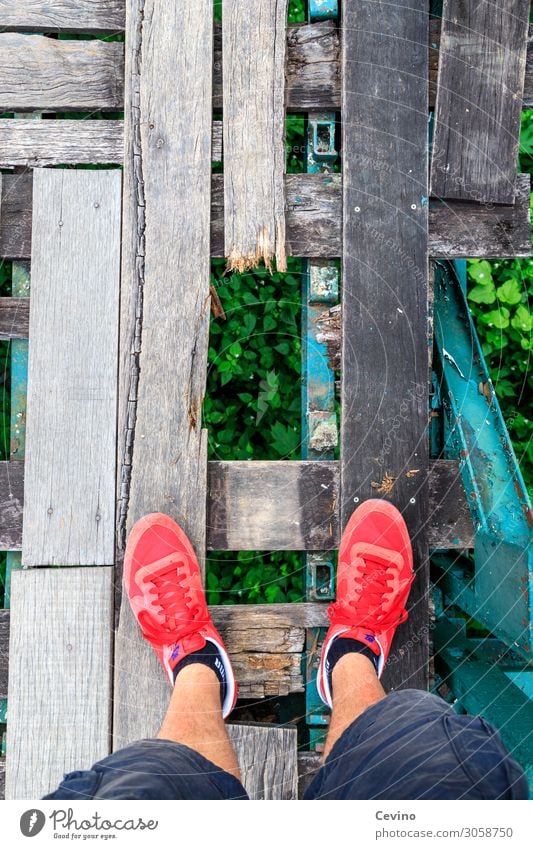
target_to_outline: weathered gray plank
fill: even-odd
[[[210,464],[208,510],[208,542],[214,549],[243,550],[322,550],[332,547],[332,541],[338,537],[336,504],[338,497],[338,468],[336,463],[328,462],[236,461],[223,463]]]
[[[119,289],[121,177],[118,171],[42,170],[34,172],[32,272],[28,392],[27,451],[25,467],[25,499],[22,556],[24,565],[98,565],[114,563],[114,535],[117,333]]]
[[[413,649],[387,671],[387,687],[426,686],[429,654],[427,638],[428,550],[428,365],[427,342],[428,308],[427,133],[428,21],[426,0],[399,0],[392,9],[387,0],[355,0],[344,7],[343,24],[343,311],[341,446],[341,527],[346,524],[357,503],[372,497],[386,497],[402,510],[412,538],[417,576],[410,595],[408,622],[398,629],[396,646],[417,634]],[[373,157],[374,167],[361,167],[360,153]]]
[[[9,646],[9,624],[10,610],[0,610],[0,699],[7,699],[8,687]]]
[[[429,218],[430,233],[428,242],[432,257],[449,259],[465,257],[506,257],[529,256],[531,252],[531,231],[529,207],[529,175],[523,174],[517,176],[517,196],[515,205],[496,205],[457,201],[430,201]],[[287,255],[303,257],[336,257],[341,255],[341,216],[342,204],[340,175],[304,174],[292,174],[285,177],[287,201]],[[31,230],[32,178],[30,174],[4,175],[3,183],[2,210],[0,220],[0,257],[15,259],[28,259],[31,252]],[[211,256],[224,256],[223,175],[215,174],[212,181],[211,236]]]
[[[0,550],[20,550],[22,541],[22,522],[23,502],[24,466],[23,462],[0,462]]]
[[[109,752],[110,729],[112,614],[112,568],[81,568],[77,569],[40,569],[14,572],[12,576],[9,687],[9,715],[7,747],[6,797],[13,799],[35,799],[54,789],[65,772],[88,766]]]
[[[59,40],[37,35],[0,32],[0,111],[12,112],[29,110],[44,111],[69,111],[120,110],[123,104],[124,46],[120,43],[97,40],[84,41],[74,40]]]
[[[48,0],[24,0],[24,5],[18,0],[0,0],[0,28],[23,31],[40,31],[53,32],[62,30],[70,33],[83,32],[93,33],[108,32],[117,32],[124,29],[124,0],[57,0],[51,4]]]
[[[339,497],[339,468],[337,462],[230,461],[226,462],[212,461],[208,463],[208,487],[207,548],[215,550],[306,550],[335,549],[339,541],[338,505]],[[432,548],[472,548],[473,526],[457,463],[451,460],[430,463],[430,521],[428,527],[429,541]],[[22,536],[23,462],[0,462],[0,549],[20,550]],[[276,508],[275,527],[264,527],[264,515],[274,515]],[[291,503],[284,493],[286,488],[295,493],[296,501]],[[302,493],[309,493],[309,505],[302,501]],[[247,502],[238,494],[240,489],[246,494]]]
[[[126,514],[128,526],[149,511],[170,513],[185,529],[203,563],[205,540],[207,441],[201,426],[201,410],[205,388],[210,310],[210,217],[213,25],[211,0],[185,0],[179,4],[131,1],[127,7],[127,87],[133,106],[126,110],[126,142],[121,309],[120,407],[119,416],[119,546],[123,542]],[[169,695],[154,656],[141,637],[126,598],[122,603],[115,655],[115,745],[125,738],[143,736],[148,725],[160,716]],[[139,667],[145,671],[141,680],[134,680]],[[147,709],[134,708],[138,699]]]
[[[0,800],[5,799],[5,757],[0,757]]]
[[[289,800],[298,799],[297,727],[253,724],[230,724],[227,729],[237,756],[241,770],[242,782],[251,800]]]
[[[124,159],[124,122],[119,120],[47,120],[43,121],[0,119],[0,167],[23,166],[39,167],[61,164],[122,164]],[[220,161],[222,157],[222,122],[214,121],[212,129],[212,157],[214,161]]]
[[[29,298],[18,298],[2,297],[0,300],[0,340],[21,339],[27,339],[29,330]]]
[[[286,270],[284,171],[285,167],[285,68],[287,0],[278,0],[274,4],[269,0],[223,0],[223,74],[225,226],[225,255],[228,259],[228,269],[242,271],[255,267],[262,259],[269,269],[273,258],[279,271]]]
[[[438,78],[431,174],[431,191],[434,196],[497,203],[514,203],[515,181],[525,69],[530,0],[504,0],[480,3],[472,0],[458,4],[452,0],[444,0],[442,18],[441,46]]]
[[[317,751],[300,751],[298,754],[298,798],[303,799],[305,793],[322,764],[322,754]]]

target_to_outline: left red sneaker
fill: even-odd
[[[135,523],[128,538],[124,561],[124,583],[132,609],[144,637],[153,646],[172,685],[174,684],[174,671],[178,663],[188,655],[203,648],[210,641],[218,650],[226,687],[222,711],[224,719],[233,709],[237,699],[237,687],[230,660],[222,639],[214,626],[205,600],[198,561],[189,539],[177,523],[164,514],[154,513],[145,516]]]

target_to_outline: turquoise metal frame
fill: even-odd
[[[474,567],[470,575],[453,566],[446,572],[445,581],[454,598],[454,602],[529,661],[532,656],[533,616],[532,612],[533,582],[533,555],[531,546],[532,508],[470,314],[463,285],[453,265],[446,263],[437,263],[435,284],[435,343],[439,358],[443,384],[441,392],[445,430],[444,456],[458,458],[463,482],[475,527]]]
[[[333,459],[338,437],[335,404],[335,375],[330,367],[325,344],[318,341],[319,320],[339,298],[339,270],[336,261],[315,259],[304,262],[302,280],[302,459]],[[311,749],[320,749],[329,717],[316,691],[316,676],[324,634],[323,629],[309,629],[307,633],[304,675],[306,686],[306,713]],[[306,138],[306,168],[308,173],[329,173],[339,156],[335,148],[336,116],[334,112],[308,114]],[[305,595],[308,601],[327,601],[334,598],[334,561],[329,551],[306,554]],[[339,9],[337,0],[309,0],[308,15],[310,21],[337,18]]]

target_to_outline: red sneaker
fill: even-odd
[[[222,709],[224,719],[233,710],[237,697],[237,687],[230,660],[222,639],[214,626],[206,604],[198,562],[190,541],[177,523],[164,514],[154,513],[145,516],[135,523],[128,538],[124,561],[124,582],[131,606],[143,635],[153,646],[172,685],[174,684],[174,670],[179,661],[191,653],[203,648],[208,640],[217,647],[224,669],[226,684],[226,692]]]
[[[320,698],[331,707],[332,699],[326,667],[328,653],[334,639],[338,637],[355,639],[369,648],[378,658],[378,677],[380,677],[387,659],[394,634],[398,625],[408,619],[405,605],[414,576],[411,544],[406,524],[399,510],[386,500],[369,499],[354,511],[342,535],[337,574],[337,601],[328,607],[328,617],[331,623],[323,645],[317,683]]]

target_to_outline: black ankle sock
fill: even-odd
[[[225,669],[218,648],[208,640],[203,648],[189,654],[178,663],[174,670],[174,681],[181,670],[190,664],[201,663],[212,669],[215,673],[220,682],[221,696],[221,701],[223,705],[225,699],[227,686]]]
[[[330,690],[332,693],[332,673],[335,665],[341,657],[352,652],[356,652],[361,654],[368,658],[372,662],[377,674],[379,659],[379,655],[374,654],[370,648],[363,643],[351,638],[345,638],[341,636],[334,639],[327,654],[325,668]]]

